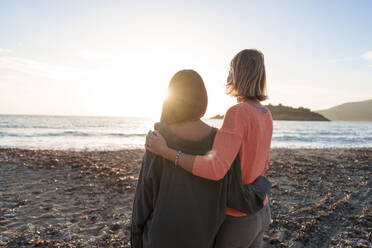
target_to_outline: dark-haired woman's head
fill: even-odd
[[[236,97],[246,99],[252,99],[262,101],[267,99],[266,86],[266,75],[264,61],[264,55],[260,51],[253,49],[245,49],[236,54],[232,60],[230,66],[230,70],[229,75],[227,81],[227,94]]]
[[[160,122],[168,124],[172,124],[196,120],[200,119],[205,113],[208,102],[208,98],[205,86],[202,78],[195,70],[181,70],[174,75],[170,81],[168,88],[168,97],[164,100]]]

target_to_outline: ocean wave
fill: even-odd
[[[110,136],[125,137],[144,137],[147,135],[144,133],[135,133],[131,134],[119,133],[110,133],[108,134],[103,135],[106,136]]]
[[[275,134],[272,138],[273,143],[274,142],[305,142],[309,143],[314,142],[318,142],[327,144],[330,143],[339,143],[341,144],[346,143],[344,144],[351,143],[353,144],[358,143],[368,143],[372,142],[372,136],[340,136],[342,135],[336,136],[303,136],[295,135],[291,136],[287,135],[281,136],[275,136]]]
[[[58,127],[54,126],[52,127],[48,126],[32,125],[13,124],[12,124],[0,124],[0,128],[9,129],[49,129],[53,128],[54,129],[62,129],[67,127]]]
[[[67,136],[80,137],[107,137],[105,136],[112,137],[143,137],[147,135],[143,133],[134,133],[130,134],[120,133],[95,133],[91,132],[91,133],[87,132],[73,131],[63,131],[65,132],[51,133],[30,133],[32,134],[26,133],[18,133],[0,132],[0,137],[25,137],[29,138],[36,137],[63,137]]]

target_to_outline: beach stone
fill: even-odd
[[[90,244],[93,245],[96,243],[96,239],[94,238],[90,238],[89,241]]]
[[[114,224],[110,226],[110,230],[115,231],[119,230],[121,227],[121,225],[119,224]]]
[[[299,241],[294,241],[296,242],[292,242],[294,243],[288,247],[292,248],[300,248],[304,247],[304,244],[303,243]]]
[[[2,215],[7,218],[11,218],[16,217],[16,214],[14,213],[11,213],[7,214]]]
[[[367,240],[363,239],[359,239],[357,243],[357,245],[362,246],[364,246],[365,244],[366,248],[369,244],[369,242]]]
[[[286,234],[287,229],[279,229],[273,236],[272,238],[280,241],[281,243],[284,239]]]
[[[7,156],[6,158],[5,154],[0,154],[0,162],[4,162],[7,161]]]
[[[0,233],[0,241],[5,242],[9,241],[10,239],[11,238],[7,235],[3,234]]]
[[[65,232],[61,232],[60,235],[62,239],[64,242],[68,242],[72,240],[72,238],[70,234],[71,233]]]

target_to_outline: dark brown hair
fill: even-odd
[[[230,70],[228,80],[226,87],[226,92],[230,95],[235,97],[239,97],[249,99],[255,99],[261,101],[266,100],[268,97],[266,91],[266,75],[264,61],[264,55],[260,51],[253,49],[245,49],[236,54],[232,60],[230,66]]]
[[[174,75],[170,81],[168,88],[168,96],[163,103],[162,112],[160,121],[167,124],[171,124],[200,119],[205,113],[208,102],[208,98],[205,86],[202,78],[195,70],[181,70]]]

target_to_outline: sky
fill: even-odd
[[[170,78],[180,69],[193,69],[200,73],[205,82],[209,97],[207,116],[223,114],[236,100],[225,95],[225,85],[231,58],[242,49],[255,48],[264,52],[269,100],[263,103],[282,104],[297,107],[303,106],[315,110],[328,108],[346,102],[372,99],[372,6],[372,1],[365,0],[347,1],[340,0],[318,1],[295,1],[144,1],[106,0],[22,1],[2,0],[0,6],[0,114],[80,115],[158,117]]]

